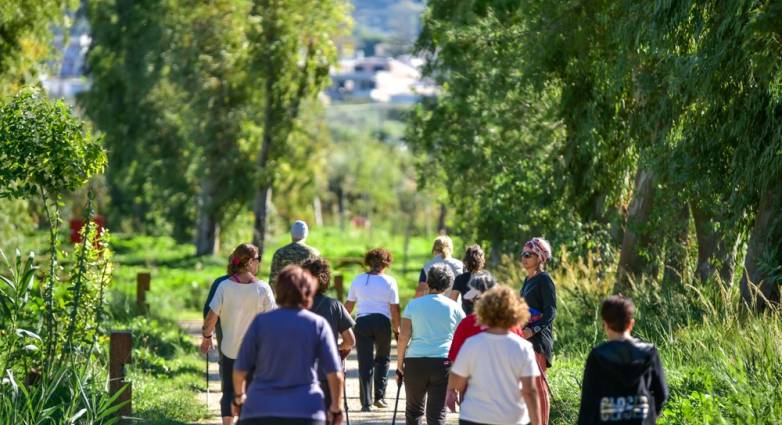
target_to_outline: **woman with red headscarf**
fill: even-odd
[[[551,365],[553,350],[553,323],[556,316],[556,287],[551,277],[545,270],[545,265],[551,258],[551,246],[544,238],[536,237],[525,243],[521,256],[521,263],[526,271],[527,275],[521,289],[521,295],[529,307],[531,318],[523,329],[524,337],[528,339],[532,344],[541,373],[537,380],[538,387],[541,391],[540,397],[542,425],[547,425],[550,407],[549,390],[545,372]]]

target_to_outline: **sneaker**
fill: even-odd
[[[362,412],[371,412],[371,410],[370,406],[366,405],[368,406],[362,406],[361,411]]]
[[[388,406],[387,402],[383,399],[379,399],[375,401],[374,406],[380,408],[387,408]]]

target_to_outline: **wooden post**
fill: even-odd
[[[336,274],[334,277],[334,283],[335,289],[337,293],[337,297],[340,302],[344,302],[344,294],[343,275],[341,274]]]
[[[132,336],[130,331],[116,331],[111,333],[110,338],[110,350],[109,379],[110,394],[113,395],[122,390],[121,394],[117,399],[116,403],[126,403],[117,412],[118,417],[129,417],[132,413],[132,384],[125,381],[125,366],[130,363],[131,359],[132,345]]]
[[[150,290],[151,276],[147,271],[143,273],[137,273],[137,307],[139,311],[145,314],[149,311],[149,307],[146,301],[146,292]]]

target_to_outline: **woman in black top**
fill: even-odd
[[[474,306],[473,301],[464,299],[464,296],[469,290],[468,284],[472,275],[482,270],[485,264],[485,254],[479,245],[469,245],[466,250],[462,261],[465,267],[465,272],[456,276],[452,290],[450,293],[450,298],[457,302],[460,294],[462,298],[462,307],[466,315],[472,314]]]
[[[542,425],[548,425],[550,405],[548,384],[546,379],[545,372],[551,365],[553,350],[553,322],[556,316],[556,291],[554,283],[550,276],[544,269],[545,263],[551,259],[551,248],[549,243],[544,239],[537,237],[525,243],[521,256],[521,262],[527,273],[524,283],[521,290],[521,295],[529,306],[531,319],[523,329],[523,334],[532,344],[541,373],[538,384],[540,395]]]

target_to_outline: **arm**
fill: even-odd
[[[419,282],[418,286],[417,286],[414,298],[418,298],[426,294],[428,287],[425,281],[423,282]]]
[[[202,353],[206,354],[212,346],[212,339],[213,333],[215,329],[217,321],[219,317],[214,311],[210,309],[204,321],[202,328],[202,340],[200,345],[200,349]]]
[[[415,298],[425,295],[426,292],[428,288],[426,284],[427,277],[425,271],[424,273],[424,269],[422,269],[419,276],[419,281],[414,297]]]
[[[541,312],[541,319],[534,324],[536,329],[526,328],[524,330],[524,335],[527,339],[540,331],[540,330],[551,327],[556,316],[557,307],[556,306],[556,290],[553,281],[549,278],[542,283],[537,290],[539,293],[542,301]]]
[[[355,345],[355,337],[352,329],[349,328],[341,333],[342,341],[337,349],[341,352],[344,351],[350,351]]]
[[[344,305],[348,313],[351,314],[355,306],[356,302],[354,301],[346,301]]]
[[[449,296],[453,301],[458,301],[460,293],[458,290],[451,290]]]
[[[392,325],[392,331],[396,334],[400,334],[400,323],[401,319],[400,308],[399,304],[390,304],[391,319]]]
[[[342,402],[344,379],[342,372],[338,371],[327,374],[327,380],[330,392],[332,397],[331,404],[327,413],[327,417],[331,419],[330,423],[334,425],[340,425],[344,416],[344,411],[341,415],[331,418],[331,412],[342,412]]]
[[[466,390],[468,379],[453,372],[452,371],[449,375],[446,397],[446,405],[452,412],[456,412],[456,404],[463,400],[463,395]],[[462,395],[461,399],[459,395]]]
[[[397,370],[404,373],[404,360],[406,351],[412,335],[412,321],[406,318],[402,318],[401,323],[397,348]]]
[[[522,386],[521,395],[528,409],[531,422],[532,425],[537,425],[541,424],[541,415],[539,401],[539,394],[537,386],[534,381],[535,381],[534,377],[521,377]]]
[[[234,369],[232,377],[234,388],[234,392],[235,396],[233,401],[232,399],[232,413],[238,416],[241,405],[243,405],[246,399],[246,391],[245,387],[247,372],[243,370],[238,369]]]

